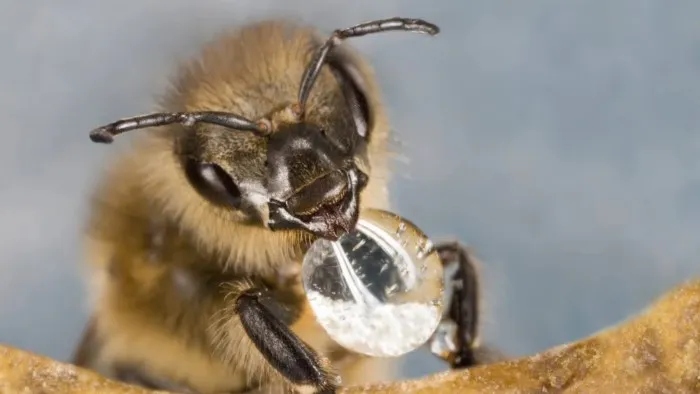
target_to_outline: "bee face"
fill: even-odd
[[[269,216],[268,225],[272,230],[296,228],[307,230],[319,236],[335,240],[344,233],[352,230],[357,222],[359,211],[359,193],[367,185],[368,175],[356,166],[356,159],[366,161],[363,146],[356,150],[354,146],[343,146],[338,140],[332,141],[325,132],[317,127],[306,124],[295,124],[273,137],[268,146],[267,181],[269,200]]]
[[[437,27],[424,21],[394,18],[335,31],[326,41],[312,41],[312,52],[298,80],[292,86],[280,80],[282,75],[295,73],[278,70],[277,78],[265,81],[246,92],[236,92],[232,99],[247,102],[256,118],[252,120],[230,112],[201,111],[157,114],[122,120],[93,131],[91,135],[94,141],[109,142],[112,136],[132,129],[176,123],[189,127],[178,144],[184,172],[190,184],[200,195],[213,204],[241,212],[271,230],[302,230],[324,238],[335,239],[354,228],[358,219],[361,193],[370,178],[368,151],[374,125],[376,100],[369,100],[374,92],[368,92],[368,78],[362,66],[350,52],[335,47],[344,39],[387,30],[405,30],[437,35]],[[277,108],[264,114],[258,112],[271,104]],[[297,97],[289,98],[289,92],[295,92]]]
[[[272,230],[300,230],[329,239],[335,239],[354,228],[358,219],[361,193],[367,184],[370,174],[368,151],[373,123],[373,116],[367,96],[364,78],[344,51],[339,51],[326,62],[331,72],[321,78],[308,106],[302,115],[294,102],[264,116],[260,120],[270,129],[264,135],[235,132],[217,125],[201,125],[195,133],[183,133],[181,157],[185,174],[191,185],[199,194],[213,204],[242,212],[251,220]]]
[[[219,206],[242,211],[254,220],[272,230],[295,229],[308,231],[318,236],[335,239],[355,226],[358,217],[360,193],[367,184],[369,173],[366,141],[351,128],[338,128],[327,132],[323,126],[302,122],[283,126],[266,138],[257,139],[250,135],[229,133],[226,138],[210,136],[203,142],[201,134],[192,136],[196,140],[190,142],[191,150],[182,155],[184,171],[191,185],[199,194],[210,202]]]

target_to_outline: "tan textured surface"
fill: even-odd
[[[136,394],[157,393],[111,381],[91,372],[66,364],[60,363],[50,359],[10,347],[0,346],[0,393],[5,394],[48,394],[59,393],[63,394],[76,393],[90,394],[94,393],[117,394]]]
[[[588,338],[529,357],[464,371],[448,372],[430,376],[420,380],[406,381],[381,386],[351,387],[341,391],[346,394],[366,392],[377,393],[606,393],[700,393],[700,278],[673,289],[636,317],[626,322],[598,333]],[[148,391],[109,381],[93,373],[9,347],[0,347],[0,393],[97,393],[114,394],[129,393],[140,394]]]

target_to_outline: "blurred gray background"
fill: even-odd
[[[404,33],[389,33],[352,41],[375,65],[406,161],[399,164],[393,187],[395,207],[436,238],[456,237],[475,248],[484,263],[486,310],[484,330],[485,339],[518,356],[585,336],[637,313],[662,292],[700,272],[697,236],[700,225],[700,135],[696,130],[700,117],[700,30],[698,1],[593,0],[467,1],[245,1],[3,0],[0,4],[0,117],[3,127],[0,160],[0,341],[66,360],[86,320],[86,304],[78,263],[81,258],[79,233],[87,196],[104,158],[119,148],[91,144],[88,130],[113,119],[150,111],[153,97],[164,87],[176,61],[184,59],[221,29],[266,16],[286,16],[314,23],[327,30],[377,18],[400,15],[425,18],[442,26],[442,33],[434,39]],[[417,376],[445,368],[421,350],[407,357],[405,376]]]

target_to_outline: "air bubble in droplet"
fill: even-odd
[[[424,246],[431,244],[425,235],[412,223],[390,212],[372,209],[363,211],[354,232],[346,234],[335,242],[321,239],[313,243],[305,256],[302,268],[302,278],[309,302],[319,323],[338,344],[358,353],[379,357],[392,357],[399,356],[415,349],[428,341],[437,328],[443,314],[443,269],[439,257],[435,251]],[[420,257],[421,250],[426,254]]]

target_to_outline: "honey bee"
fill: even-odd
[[[342,385],[392,380],[396,369],[393,359],[365,357],[347,350],[334,343],[313,318],[300,280],[300,263],[306,249],[319,237],[334,240],[355,227],[361,208],[388,209],[389,149],[389,124],[371,66],[356,52],[342,43],[345,39],[387,31],[407,31],[436,35],[440,28],[423,20],[397,17],[363,23],[323,36],[310,27],[281,20],[258,21],[222,35],[205,45],[200,54],[182,66],[158,104],[160,112],[119,120],[91,131],[91,141],[109,144],[118,133],[147,128],[108,166],[95,190],[86,227],[86,257],[93,297],[92,313],[72,361],[109,377],[145,387],[189,393],[297,392],[333,393]],[[455,323],[454,346],[443,356],[455,369],[475,365],[477,278],[460,243],[435,245],[445,261],[457,260],[460,265],[455,276],[461,287],[455,288],[445,319]]]

